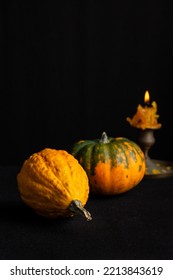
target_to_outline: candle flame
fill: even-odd
[[[150,95],[148,91],[146,91],[144,97],[144,101],[145,103],[149,103],[150,99]]]

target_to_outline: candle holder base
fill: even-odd
[[[173,162],[165,161],[154,159],[147,159],[146,162],[146,170],[144,178],[153,178],[151,179],[162,178],[169,177],[173,176]]]
[[[153,129],[147,129],[143,130],[140,130],[139,141],[139,145],[143,151],[144,153],[146,163],[146,167],[145,178],[162,178],[170,176],[173,176],[173,163],[171,162],[164,161],[153,159],[150,158],[148,154],[149,151],[152,146],[154,145],[155,141],[154,133]]]

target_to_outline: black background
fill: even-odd
[[[71,0],[59,1],[12,1],[0,1],[0,89],[1,97],[0,104],[1,148],[0,165],[19,164],[32,153],[46,147],[69,150],[73,143],[81,139],[95,139],[101,136],[102,131],[106,131],[108,135],[114,137],[123,136],[136,141],[138,132],[127,123],[126,116],[133,116],[139,103],[143,104],[143,97],[146,89],[150,92],[151,101],[155,100],[158,105],[159,120],[162,124],[162,128],[155,132],[156,142],[151,151],[151,157],[172,161],[173,155],[171,135],[173,114],[171,98],[173,90],[172,81],[173,50],[172,41],[172,16],[171,1],[152,0],[140,1],[75,1]]]
[[[46,147],[69,150],[73,143],[81,139],[92,139],[99,138],[104,130],[111,137],[123,136],[136,141],[139,133],[127,123],[126,118],[133,116],[139,103],[143,104],[144,91],[149,90],[152,101],[156,101],[158,105],[159,120],[163,127],[155,132],[156,142],[151,151],[151,157],[160,159],[173,161],[172,138],[172,122],[173,118],[172,101],[173,84],[172,79],[173,52],[172,29],[172,1],[165,0],[123,1],[66,0],[34,1],[0,0],[0,131],[1,152],[0,157],[0,216],[1,220],[0,241],[0,259],[145,259],[172,259],[173,246],[172,235],[173,230],[172,207],[172,177],[155,180],[146,179],[129,192],[108,198],[90,197],[85,208],[91,212],[93,219],[90,223],[78,216],[70,220],[50,221],[38,216],[22,202],[19,196],[16,179],[20,164],[32,153]]]

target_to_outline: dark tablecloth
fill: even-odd
[[[20,168],[13,166],[6,167],[0,167],[0,259],[8,260],[12,259],[40,260],[44,259],[61,260],[75,260],[79,259],[86,260],[120,260],[151,259],[155,260],[160,259],[173,259],[173,177],[157,179],[143,179],[141,183],[131,190],[121,195],[110,197],[90,197],[86,205],[87,210],[92,214],[93,220],[88,222],[81,216],[76,216],[72,218],[57,220],[49,220],[40,216],[22,202],[19,195],[17,187],[16,176]]]

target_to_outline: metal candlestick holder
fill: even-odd
[[[151,148],[154,144],[156,140],[155,139],[154,134],[154,130],[152,129],[143,129],[145,130],[140,129],[140,132],[138,142],[139,140],[139,145],[144,153],[145,157],[146,165],[146,170],[145,177],[152,178],[160,178],[164,177],[173,176],[173,163],[168,162],[159,160],[151,159],[149,155],[149,152]]]

